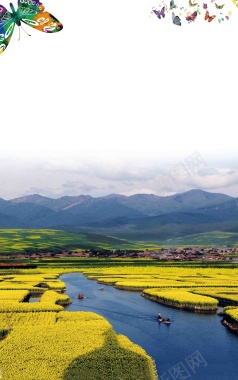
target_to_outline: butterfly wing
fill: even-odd
[[[165,15],[165,6],[160,10],[153,9],[153,11],[160,20],[162,16],[164,19]]]
[[[165,15],[165,5],[161,10],[161,15],[164,19]]]
[[[174,0],[171,0],[170,3],[170,8],[168,9],[173,10],[171,9],[177,8],[177,5],[175,5]]]
[[[160,13],[161,12],[155,9],[153,9],[153,11],[158,18],[160,19],[161,18]]]
[[[181,20],[179,16],[175,16],[175,15],[172,11],[172,20],[175,25],[181,26]]]
[[[197,11],[196,11],[190,16],[192,17],[192,21],[194,21],[197,16]]]
[[[214,16],[210,16],[208,20],[208,22],[209,22],[213,21],[216,17],[216,15],[212,15]]]
[[[218,5],[216,2],[215,5],[217,9],[222,9],[223,8],[225,4],[221,5]]]
[[[210,16],[208,11],[206,11],[205,15],[204,20],[208,20],[208,22],[210,22],[217,17],[215,15],[211,16]]]
[[[53,33],[62,30],[63,26],[53,15],[45,11],[44,5],[38,0],[18,0],[18,7],[17,12],[21,20],[28,25],[40,31],[47,33]]]
[[[193,14],[186,16],[186,20],[189,21],[194,21],[197,16],[197,12],[195,11]]]
[[[14,30],[15,24],[15,23],[12,19],[12,15],[4,6],[0,5],[0,54],[4,52],[8,45],[12,36]]]
[[[198,5],[198,3],[192,3],[191,0],[189,0],[189,6],[192,7]]]

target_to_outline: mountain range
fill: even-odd
[[[238,199],[224,194],[207,192],[197,189],[188,191],[169,196],[159,196],[151,194],[137,194],[130,196],[115,194],[95,198],[89,195],[67,196],[56,199],[35,194],[9,200],[0,199],[0,228],[51,228],[82,232],[91,232],[125,239],[154,241],[200,233],[215,231],[223,231],[238,232]]]

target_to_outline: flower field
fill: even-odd
[[[77,379],[100,380],[105,379],[112,380],[119,378],[125,380],[153,380],[157,379],[156,371],[152,360],[142,348],[132,343],[124,336],[117,336],[110,325],[104,318],[89,312],[63,312],[57,312],[20,313],[0,313],[0,330],[8,328],[11,323],[11,333],[0,343],[0,363],[3,379],[12,380],[30,380],[34,379],[41,380]]]
[[[175,307],[183,308],[191,310],[205,310],[216,311],[218,308],[218,301],[214,298],[197,294],[192,293],[185,290],[165,290],[152,289],[148,290],[144,290],[143,293],[146,296],[152,296],[158,302],[164,303],[167,305]]]
[[[192,292],[216,298],[223,304],[238,305],[238,288],[228,287],[230,288],[224,287],[218,288],[214,288],[210,287],[212,288],[197,288]]]
[[[238,325],[238,308],[231,308],[233,309],[229,309],[225,311],[225,315],[228,316]]]
[[[21,270],[20,274],[5,274],[0,277],[0,367],[2,380],[67,380],[76,379],[99,380],[157,380],[158,378],[154,361],[142,348],[132,342],[125,336],[117,335],[107,320],[97,314],[89,312],[66,312],[60,304],[66,304],[70,302],[69,296],[61,293],[65,286],[57,277],[61,274],[54,270],[44,270],[39,273],[35,270],[25,272]],[[24,302],[31,293],[38,293],[42,294],[40,302],[32,303]],[[41,286],[47,283],[47,287]]]
[[[233,333],[238,334],[238,307],[230,306],[226,307],[225,307],[223,311],[223,318],[222,323],[230,329]]]
[[[85,269],[70,268],[66,269],[62,268],[48,269],[41,268],[25,270],[1,270],[0,285],[0,364],[2,379],[9,380],[67,380],[76,379],[99,380],[157,380],[158,378],[153,360],[146,353],[142,348],[134,344],[125,336],[117,335],[110,324],[102,317],[92,312],[66,312],[62,305],[69,303],[71,299],[64,293],[66,284],[59,280],[60,273],[81,272],[90,279],[96,279],[101,283],[115,286],[122,289],[143,291],[143,295],[157,301],[174,307],[185,308],[192,310],[206,310],[213,311],[217,309],[218,302],[222,300],[228,305],[234,305],[238,300],[238,269],[214,268],[196,268],[144,266],[128,266],[85,268]],[[234,324],[238,322],[238,309],[231,306],[225,309],[225,313]],[[29,303],[25,302],[31,294],[40,295],[40,302]]]
[[[90,279],[97,279],[99,283],[113,284],[116,288],[130,290],[137,290],[142,291],[144,296],[158,302],[164,303],[168,305],[181,308],[182,307],[192,310],[201,309],[215,311],[219,302],[232,305],[238,304],[238,269],[222,268],[213,268],[177,267],[157,267],[156,265],[148,267],[145,266],[100,268],[100,271],[95,268],[84,270],[84,274]]]

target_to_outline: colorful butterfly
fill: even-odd
[[[175,5],[174,0],[171,0],[170,2],[170,6],[169,10],[171,10],[177,8],[177,5]]]
[[[195,11],[193,14],[186,16],[186,20],[190,22],[190,21],[194,21],[195,20],[197,16],[197,12]]]
[[[179,16],[175,16],[175,15],[172,11],[172,20],[175,25],[181,26],[181,20]]]
[[[215,15],[211,16],[210,16],[208,11],[207,10],[204,18],[204,20],[208,20],[208,22],[210,22],[217,17]]]
[[[160,10],[153,9],[153,11],[160,20],[162,16],[164,19],[165,15],[165,6]]]
[[[47,33],[53,33],[62,30],[63,26],[54,16],[49,13],[44,11],[45,8],[42,3],[38,0],[18,0],[18,7],[16,11],[12,3],[10,3],[10,7],[13,12],[9,12],[4,6],[0,5],[0,54],[4,52],[8,45],[11,39],[14,30],[15,24],[20,27],[22,22],[40,31]]]
[[[189,6],[192,7],[198,5],[198,3],[192,3],[191,0],[189,0]]]
[[[217,9],[222,9],[223,8],[225,4],[221,5],[218,5],[216,2],[215,5]]]
[[[205,3],[203,3],[203,9],[207,9],[207,4]]]

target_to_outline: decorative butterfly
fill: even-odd
[[[207,4],[205,3],[203,3],[203,9],[207,9]]]
[[[221,5],[218,5],[216,2],[215,5],[217,9],[222,9],[223,8],[225,4]]]
[[[189,5],[190,7],[194,7],[195,6],[199,4],[197,3],[192,3],[191,0],[189,0]]]
[[[215,16],[217,15],[210,16],[208,11],[206,11],[205,15],[204,20],[208,20],[208,22],[210,22],[217,17]]]
[[[193,14],[186,16],[186,20],[190,22],[195,20],[197,16],[197,12],[196,10]]]
[[[179,16],[175,16],[175,15],[172,11],[172,20],[175,25],[181,26],[181,20]]]
[[[164,19],[165,15],[165,6],[160,10],[153,9],[153,11],[160,20],[162,16]]]
[[[8,45],[11,39],[14,30],[15,24],[19,27],[19,33],[20,33],[21,21],[28,25],[40,31],[47,33],[53,33],[62,30],[63,26],[54,16],[44,10],[45,8],[42,3],[38,0],[18,0],[18,7],[16,11],[12,3],[10,3],[10,7],[13,12],[9,12],[4,6],[0,5],[0,54],[4,52]]]
[[[170,2],[170,6],[169,10],[171,10],[177,8],[177,4],[176,6],[174,0],[171,0]]]

